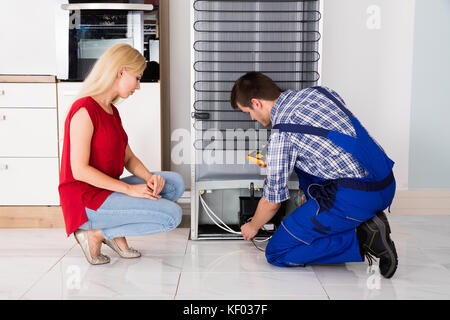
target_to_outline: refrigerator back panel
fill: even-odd
[[[299,90],[319,84],[320,34],[320,1],[217,1],[199,0],[193,2],[194,18],[193,24],[194,32],[194,60],[193,65],[195,81],[193,87],[195,98],[193,109],[194,145],[196,162],[195,173],[196,181],[239,178],[261,179],[264,173],[256,165],[245,160],[245,156],[249,150],[262,148],[270,134],[270,127],[264,127],[248,115],[238,110],[233,110],[229,102],[232,86],[239,77],[250,71],[259,71],[272,78],[282,90]]]

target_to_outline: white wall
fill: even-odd
[[[449,124],[450,114],[450,83],[448,76],[450,69],[450,0],[417,0],[415,14],[414,60],[413,71],[411,117],[411,128],[409,189],[450,189],[450,128]]]
[[[414,8],[415,0],[324,0],[323,29],[322,84],[331,87],[341,94],[350,110],[357,116],[369,132],[381,145],[395,163],[394,170],[398,189],[408,188],[409,142],[413,41]],[[377,22],[377,10],[379,10],[379,26]]]
[[[170,53],[170,133],[177,129],[184,129],[190,132],[190,80],[190,54],[191,50],[190,43],[190,0],[170,0],[169,5]],[[187,189],[190,189],[191,181],[190,168],[190,164],[174,164],[173,161],[170,165],[170,170],[180,173],[184,178]],[[163,148],[172,148],[177,142],[170,143],[170,137],[164,137],[164,144]],[[190,159],[189,155],[186,159]]]

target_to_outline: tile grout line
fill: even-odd
[[[181,269],[177,283],[176,292],[175,290],[174,301],[177,295],[180,282],[182,271],[183,273],[183,268],[186,255],[187,249],[189,243],[190,233],[192,231],[189,231],[189,232],[186,243],[185,250],[183,257],[183,261],[182,264]]]
[[[25,295],[34,287],[35,287],[40,280],[46,275],[63,259],[76,245],[77,244],[73,244],[63,255],[61,258],[60,258],[46,271],[27,289],[17,300],[22,300]]]
[[[325,293],[329,301],[330,299],[331,301],[331,299],[326,290],[319,277],[313,267],[313,271],[316,277]]]

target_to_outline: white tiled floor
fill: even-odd
[[[234,240],[189,241],[189,228],[179,228],[168,233],[145,237],[128,238],[130,245],[140,250],[144,256],[138,259],[121,259],[106,246],[102,250],[111,257],[111,264],[92,267],[85,259],[81,250],[72,237],[67,238],[63,229],[0,229],[0,299],[234,299],[287,299],[450,299],[450,216],[399,216],[391,215],[390,219],[392,234],[399,256],[399,268],[392,279],[385,279],[380,276],[377,268],[369,268],[367,263],[356,263],[308,266],[304,268],[278,268],[267,263],[262,252],[257,250],[250,242]]]

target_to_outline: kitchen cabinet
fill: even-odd
[[[0,83],[0,205],[59,205],[58,185],[59,181],[57,131],[56,83]]]
[[[162,170],[162,153],[161,122],[160,83],[141,83],[141,90],[136,90],[134,94],[125,100],[119,101],[116,105],[119,111],[122,120],[123,126],[129,138],[129,145],[134,153],[151,172]],[[130,175],[126,170],[124,176]]]
[[[126,99],[119,100],[115,105],[119,111],[122,121],[123,126],[128,136],[131,149],[150,171],[161,171],[162,165],[161,138],[161,118],[160,95],[160,83],[140,83],[140,90],[136,90],[135,93]],[[77,94],[82,85],[80,82],[60,82],[57,84],[58,90],[58,114],[59,140],[60,160],[64,139],[64,125],[68,111],[72,105]],[[132,175],[125,168],[122,177]]]
[[[24,74],[29,75],[52,74],[56,74],[56,53],[55,30],[55,12],[57,4],[55,0],[23,0],[19,1],[0,1],[0,37],[2,45],[2,50],[0,50],[0,74]]]
[[[48,158],[18,158],[10,157],[6,158],[0,157],[0,205],[5,206],[21,206],[50,205],[54,206],[59,205],[58,183],[59,179],[58,164],[58,157]]]
[[[0,142],[0,152],[3,157],[12,157],[16,156],[27,157],[57,157],[58,153],[56,141],[57,139],[57,132],[56,128],[57,116],[55,108],[51,109],[29,108],[1,108],[0,115],[0,135],[2,138]]]

